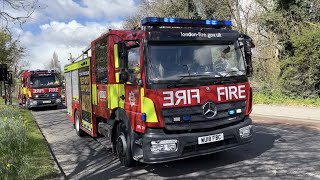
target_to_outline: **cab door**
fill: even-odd
[[[125,85],[125,102],[124,108],[128,115],[131,122],[131,124],[134,130],[136,130],[137,126],[141,127],[140,123],[141,119],[141,90],[142,86],[141,69],[141,57],[140,51],[141,47],[136,47],[128,49],[128,81]]]
[[[92,55],[92,60],[93,64],[92,69],[92,87],[93,91],[94,107],[95,115],[98,116],[102,117],[107,119],[108,117],[109,111],[107,111],[108,99],[108,86],[109,80],[108,73],[108,48],[107,39],[102,39],[92,44],[93,48]]]

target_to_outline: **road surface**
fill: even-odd
[[[57,110],[43,110],[32,111],[41,130],[46,138],[62,172],[64,179],[143,179],[147,180],[170,179],[257,179],[320,179],[320,122],[315,122],[308,120],[297,120],[293,121],[285,118],[278,119],[267,117],[253,117],[255,128],[255,137],[252,143],[239,148],[204,156],[160,164],[149,165],[145,164],[140,164],[133,168],[127,168],[122,166],[117,159],[108,151],[104,147],[99,141],[88,136],[81,138],[77,136],[73,127],[66,117],[66,109],[59,109]]]

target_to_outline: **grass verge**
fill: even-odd
[[[27,110],[12,106],[2,105],[1,100],[0,101],[0,179],[50,179],[57,177],[58,173],[54,166],[54,162],[51,157],[49,150],[44,138],[39,130],[31,113]]]
[[[297,98],[286,96],[279,92],[254,92],[253,95],[253,103],[256,104],[275,104],[279,105],[296,106],[307,106],[320,107],[320,98],[303,98],[295,97]]]

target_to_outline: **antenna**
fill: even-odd
[[[70,55],[68,60],[72,63],[73,63],[73,58],[71,53],[68,54]]]

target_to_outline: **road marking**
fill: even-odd
[[[314,178],[320,179],[320,175],[315,174],[311,173],[307,172],[309,173],[304,173],[307,175],[311,177],[316,177]]]

